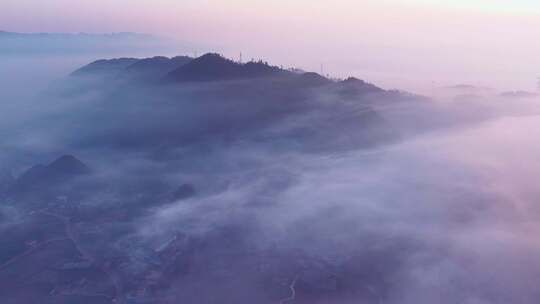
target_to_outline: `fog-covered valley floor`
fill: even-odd
[[[196,58],[187,57],[101,60],[82,67],[39,85],[23,59],[17,82],[10,75],[0,76],[11,84],[1,92],[0,219],[0,297],[3,303],[465,303],[539,303],[540,293],[535,286],[540,274],[540,249],[535,236],[540,226],[537,179],[540,173],[540,124],[537,95],[485,93],[465,94],[445,91],[430,97],[381,88],[357,78],[338,80],[258,62],[238,63],[213,53]],[[42,62],[41,72],[58,62]]]

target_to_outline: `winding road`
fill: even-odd
[[[297,282],[299,278],[299,276],[296,276],[289,286],[290,292],[291,290],[291,295],[288,297],[280,301],[280,304],[285,304],[285,303],[294,301],[296,298],[296,289],[295,287]]]

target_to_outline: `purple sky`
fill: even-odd
[[[273,63],[319,71],[322,63],[325,72],[337,77],[355,75],[383,86],[422,91],[438,86],[466,83],[506,90],[520,89],[534,90],[540,69],[540,2],[528,0],[377,0],[304,0],[288,1],[234,0],[228,1],[206,0],[46,0],[1,0],[0,5],[0,30],[26,32],[106,32],[129,31],[167,35],[189,42],[201,45],[200,51],[218,51],[235,58],[243,51],[245,58],[263,58]]]

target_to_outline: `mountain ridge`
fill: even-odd
[[[72,155],[63,155],[47,165],[39,164],[33,166],[15,179],[11,191],[18,193],[24,192],[30,189],[37,189],[41,188],[45,189],[63,182],[68,181],[74,178],[91,174],[91,169],[81,161]]]
[[[294,85],[304,87],[320,87],[330,85],[334,85],[343,96],[351,96],[368,93],[380,93],[389,92],[375,85],[355,77],[351,77],[341,80],[331,79],[314,72],[298,72],[292,69],[285,69],[271,65],[261,60],[242,63],[231,60],[217,53],[208,53],[196,58],[185,56],[177,56],[173,57],[157,56],[146,58],[118,58],[97,60],[72,72],[70,76],[114,76],[119,78],[157,84],[166,84],[199,83],[203,82],[274,78],[282,78]]]
[[[241,63],[228,59],[217,53],[209,53],[194,59],[190,62],[170,72],[164,77],[164,81],[169,82],[189,82],[214,81],[236,79],[255,78],[290,73],[277,67],[268,65],[268,63],[260,61],[254,62]]]

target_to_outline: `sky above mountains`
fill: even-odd
[[[351,75],[365,78],[382,86],[426,92],[436,87],[464,83],[506,90],[535,90],[536,79],[540,74],[540,41],[540,3],[536,1],[468,0],[445,1],[441,0],[410,0],[356,1],[348,0],[250,1],[244,0],[220,1],[214,0],[196,1],[150,0],[82,1],[56,0],[43,1],[27,0],[5,0],[0,3],[0,28],[7,31],[30,32],[140,32],[169,36],[196,46],[189,52],[217,51],[236,59],[242,51],[244,59],[259,58],[287,66],[294,66],[340,77]]]

